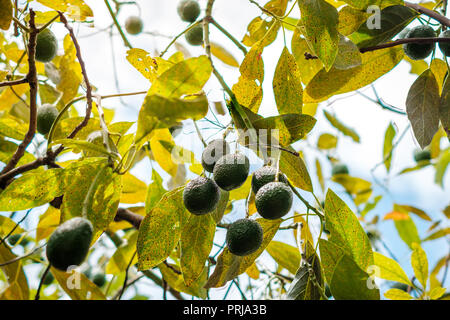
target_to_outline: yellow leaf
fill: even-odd
[[[246,272],[249,277],[255,280],[258,280],[260,275],[260,272],[256,266],[256,265],[257,264],[253,263],[247,268]]]
[[[64,46],[65,54],[61,59],[59,67],[59,71],[61,79],[57,86],[58,90],[63,93],[61,101],[66,104],[76,96],[78,92],[78,89],[82,81],[81,67],[77,61],[76,63],[76,53],[75,48],[71,39],[68,34],[64,39]]]
[[[294,32],[292,39],[291,44],[292,53],[296,59],[300,74],[303,84],[307,85],[311,80],[323,67],[322,62],[318,59],[305,59],[305,53],[312,54],[312,49],[308,45],[305,39],[300,37],[300,32],[296,29]]]
[[[37,0],[42,4],[52,9],[66,13],[71,19],[78,21],[85,21],[87,17],[93,17],[93,12],[91,8],[82,0],[62,0],[58,1],[48,0]]]
[[[320,135],[317,142],[317,147],[321,149],[331,149],[336,148],[337,142],[337,137],[334,136],[334,135],[326,133],[324,133]]]
[[[14,86],[14,93],[9,86],[7,88],[1,92],[0,97],[1,104],[0,105],[0,111],[6,110],[10,110],[10,109],[13,105],[14,104],[20,100],[19,97],[22,97],[28,90],[29,92],[29,88],[28,84],[22,84]]]
[[[11,285],[16,285],[7,292],[4,291],[0,299],[29,300],[29,289],[26,277],[22,267],[22,261],[18,259],[18,261],[1,267],[6,277],[6,281]],[[0,264],[14,259],[16,258],[16,255],[12,253],[5,243],[0,244]]]
[[[412,287],[412,284],[408,277],[401,267],[396,261],[385,256],[377,252],[374,252],[374,264],[380,268],[380,274],[374,274],[381,278],[386,280],[395,281],[406,284]]]
[[[77,271],[73,269],[70,273],[62,271],[52,267],[51,272],[62,288],[70,297],[73,300],[107,300],[100,288],[89,280],[84,274]]]
[[[163,169],[165,171],[171,175],[171,176],[175,176],[177,172],[177,164],[173,160],[171,154],[161,143],[165,141],[173,144],[173,139],[168,129],[156,129],[150,140],[150,145],[152,152],[153,156],[155,160]]]
[[[295,274],[300,266],[301,257],[298,249],[297,248],[282,242],[276,241],[271,241],[266,249],[273,259],[282,267],[288,270],[290,273]]]
[[[10,0],[0,0],[0,28],[4,30],[8,30],[10,26],[12,19],[13,8]]]
[[[413,268],[415,276],[422,285],[424,290],[426,290],[428,277],[428,263],[427,256],[425,252],[418,243],[412,243],[412,247],[413,251],[411,257],[411,264]]]
[[[406,292],[400,289],[396,289],[394,288],[395,289],[390,289],[386,291],[384,295],[387,299],[394,300],[410,300],[414,298]]]
[[[224,47],[219,44],[215,42],[211,42],[211,52],[213,55],[224,63],[230,66],[239,68],[239,64],[238,62],[231,53],[228,52]]]
[[[447,65],[443,60],[435,58],[436,59],[433,59],[430,65],[430,68],[434,75],[438,85],[439,89],[439,93],[441,93],[445,77],[447,73]]]
[[[240,76],[238,82],[232,86],[232,90],[236,97],[239,103],[249,109],[253,112],[257,113],[259,109],[260,105],[262,101],[263,93],[262,87],[257,84],[255,80],[250,80],[244,76]]]
[[[129,264],[132,257],[136,250],[136,245],[138,233],[135,229],[125,242],[115,251],[113,255],[109,260],[106,266],[105,272],[108,274],[112,274],[117,275],[126,270]],[[137,261],[137,256],[136,254],[131,265],[134,265]]]
[[[152,82],[155,80],[157,75],[156,70],[158,69],[158,65],[155,59],[150,56],[149,53],[142,49],[134,48],[127,51],[127,57],[126,57],[130,64],[131,64],[146,78]]]
[[[147,186],[146,184],[131,174],[127,172],[126,174],[122,176],[122,191],[120,199],[120,203],[127,203],[132,204],[141,202],[145,201]]]
[[[48,238],[53,232],[60,223],[60,210],[53,207],[54,206],[49,206],[46,212],[39,217],[38,225],[36,231],[36,240],[37,242],[44,239]]]

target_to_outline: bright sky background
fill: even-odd
[[[339,135],[339,141],[336,155],[349,166],[351,175],[373,181],[369,170],[382,160],[382,150],[385,131],[390,121],[394,121],[400,135],[408,124],[407,117],[386,110],[358,95],[348,95],[346,99],[337,100],[329,107],[325,101],[318,109],[316,125],[309,137],[310,144],[314,145],[320,133],[326,132],[337,134],[322,115],[322,108],[333,111],[339,119],[357,131],[361,138],[361,144],[354,143],[350,138]],[[396,176],[403,168],[414,166],[413,150],[418,147],[410,130],[395,151],[389,186],[392,195],[385,197],[368,216],[368,221],[375,215],[383,216],[391,210],[393,202],[412,205],[424,210],[433,217],[445,218],[441,211],[450,203],[450,174],[446,175],[444,183],[445,191],[434,183],[434,169],[430,167],[408,174]],[[85,25],[76,25],[75,30],[78,36],[90,81],[97,87],[100,95],[118,93],[114,79],[112,57],[115,56],[120,92],[130,92],[148,90],[149,82],[126,61],[126,49],[115,29],[112,43],[106,32],[88,37],[82,37],[94,31]],[[139,0],[145,31],[155,31],[170,36],[176,35],[188,25],[178,18],[176,10],[177,0]],[[213,12],[214,18],[238,39],[242,39],[249,22],[261,13],[257,7],[245,0],[217,0]],[[404,110],[409,87],[418,76],[409,74],[410,66],[403,61],[393,71],[376,82],[375,86],[382,98],[388,103]],[[263,116],[276,115],[276,110],[272,88],[273,72],[283,47],[283,37],[281,31],[276,41],[264,50],[263,57],[265,65],[264,98],[260,112]],[[396,254],[407,273],[411,277],[410,251],[399,237],[392,221],[380,222],[383,239]],[[124,98],[127,106],[122,105],[120,99],[109,99],[104,101],[104,107],[116,109],[115,121],[136,121],[139,109],[144,99],[142,95]],[[171,39],[144,34],[137,36],[127,36],[132,45],[154,54],[163,50]],[[86,0],[95,13],[95,29],[102,29],[113,23],[103,1]],[[449,245],[444,239],[423,243],[432,268],[437,260],[449,251]],[[201,145],[188,121],[184,131],[176,140],[200,155]],[[310,174],[315,177],[314,159],[319,154],[326,179],[331,175],[331,169],[326,159],[311,148],[305,147],[304,152]],[[240,62],[243,58],[242,53],[212,25],[210,38],[226,47]],[[239,71],[216,60],[216,65],[230,86],[237,82]],[[223,100],[223,93],[213,76],[205,89],[211,102]],[[149,162],[145,159],[132,171],[137,177],[149,184],[151,171]],[[118,17],[122,26],[128,16],[140,14],[134,5],[123,7]],[[294,238],[291,231],[280,231],[275,238],[294,244]],[[180,42],[187,47],[193,56],[204,54],[203,48],[188,46],[183,37]],[[413,217],[423,238],[429,225]],[[244,216],[243,208],[225,217],[228,222]],[[383,165],[375,171],[376,178],[382,182],[387,176]],[[61,41],[66,32],[61,25],[51,27]],[[348,201],[341,186],[327,183],[334,191]],[[213,289],[210,297],[221,299],[226,289]],[[227,298],[240,298],[238,291],[233,288]],[[151,290],[153,300],[161,298],[160,291]],[[318,183],[314,179],[316,194],[323,198]],[[286,31],[286,39],[289,50],[292,32]],[[374,195],[384,194],[381,188],[374,185]],[[365,94],[374,97],[370,87],[363,90]],[[205,130],[204,137],[209,137],[215,130]],[[297,210],[305,210],[301,203],[295,203]],[[252,166],[252,171],[261,166],[261,162]],[[200,0],[203,9],[206,5],[206,0]],[[228,119],[222,116],[223,124],[228,123]],[[150,290],[144,284],[141,291]],[[166,57],[173,53],[173,48]],[[211,126],[200,122],[205,127]],[[34,220],[39,215],[32,215]],[[302,192],[309,200],[307,193]],[[442,58],[439,51],[437,57]]]

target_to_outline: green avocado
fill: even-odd
[[[281,182],[270,182],[259,189],[255,197],[255,204],[257,211],[263,218],[273,220],[277,219],[282,217],[289,212],[292,206],[293,200],[292,190],[285,183]]]
[[[56,228],[50,237],[46,249],[46,256],[51,265],[59,270],[66,271],[68,267],[80,265],[85,259],[89,250],[93,235],[93,226],[89,220],[79,217],[75,217],[65,222]]]
[[[220,192],[219,188],[216,183],[212,180],[208,178],[204,177],[197,177],[189,182],[186,186],[183,192],[183,201],[185,206],[187,210],[193,214],[197,215],[201,215],[206,214],[212,211],[217,207],[220,197]]]
[[[132,35],[137,35],[141,33],[143,29],[143,22],[141,18],[137,16],[129,16],[125,22],[125,28],[127,32],[128,33]]]
[[[262,228],[259,223],[253,220],[249,219],[240,219],[229,225],[226,236],[226,241],[229,251],[233,254],[239,256],[243,256],[248,255],[254,252],[259,249],[262,243],[263,239],[263,232]]]
[[[249,173],[250,164],[248,158],[244,154],[240,153],[233,154],[228,154],[221,157],[216,163],[214,167],[213,174],[214,180],[219,187],[224,190],[229,191],[236,189],[243,185],[247,178]]]
[[[92,278],[92,282],[98,286],[99,287],[103,287],[106,282],[106,277],[104,273],[97,272],[99,273],[94,274]]]
[[[192,22],[196,21],[196,20],[200,14],[200,7],[198,1],[192,0],[184,0],[180,1],[177,7],[177,11],[182,21],[193,23]]]
[[[39,33],[36,40],[36,45],[35,60],[42,62],[49,62],[57,55],[58,45],[57,40],[54,34],[48,29],[45,29]]]
[[[203,42],[203,27],[200,25],[198,25],[186,32],[185,36],[186,40],[190,45],[197,46],[201,45]]]
[[[442,53],[446,56],[450,56],[450,42],[439,42],[438,45]],[[445,30],[438,36],[441,38],[450,38],[450,30]]]
[[[427,160],[431,160],[431,153],[429,149],[426,149],[422,150],[418,149],[414,151],[413,156],[415,161],[418,162],[424,161]]]
[[[256,194],[260,188],[268,183],[276,181],[275,180],[277,169],[271,166],[264,166],[254,172],[252,177],[251,184],[253,192]],[[280,172],[278,178],[279,181],[287,184],[288,182],[287,178],[284,174]]]
[[[405,53],[410,59],[415,60],[420,60],[424,59],[429,56],[435,47],[435,43],[406,43],[402,45]],[[413,28],[408,32],[405,38],[427,38],[436,36],[435,32],[431,26],[425,25],[421,25]]]
[[[37,130],[40,134],[45,135],[49,133],[51,128],[59,113],[58,109],[54,106],[50,104],[45,104],[43,105],[37,109]]]
[[[228,143],[223,139],[217,139],[212,141],[207,145],[202,154],[202,160],[201,158],[203,168],[208,172],[212,173],[216,162],[224,155],[229,153],[230,149]]]
[[[347,165],[340,163],[332,166],[332,174],[333,176],[339,174],[349,174],[349,171]]]

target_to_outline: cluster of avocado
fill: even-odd
[[[76,217],[66,221],[56,228],[50,237],[46,249],[46,255],[48,260],[53,267],[62,271],[66,271],[71,266],[79,266],[85,259],[88,253],[93,236],[93,227],[90,221],[81,217]]]
[[[195,22],[199,16],[201,11],[199,4],[197,0],[183,0],[178,3],[177,10],[178,14],[183,21],[191,23]],[[203,28],[200,24],[193,27],[186,32],[185,36],[186,40],[190,45],[197,46],[201,45],[203,42]]]
[[[183,193],[183,201],[187,210],[193,214],[198,215],[208,214],[216,209],[220,198],[220,189],[230,191],[241,187],[247,179],[250,166],[248,158],[243,153],[229,153],[230,149],[226,141],[222,139],[217,139],[212,141],[207,145],[202,154],[202,165],[204,170],[213,174],[213,178],[198,177],[190,181],[186,186]],[[271,166],[264,166],[253,173],[251,184],[252,190],[255,194],[255,205],[259,214],[264,218],[274,220],[280,218],[289,212],[292,206],[293,196],[286,176]],[[229,226],[226,237],[227,246],[230,252],[239,256],[247,255],[256,251],[261,245],[263,238],[263,230],[257,221],[246,218],[235,221]]]
[[[143,23],[142,19],[138,16],[129,16],[125,22],[125,28],[128,34],[133,35],[137,35],[141,33],[143,29]]]
[[[405,53],[410,59],[415,60],[420,60],[424,59],[430,55],[433,51],[435,47],[435,43],[403,43],[403,49]],[[413,28],[409,30],[404,34],[400,37],[405,39],[412,38],[431,38],[436,37],[436,32],[431,26],[427,25],[421,25]],[[450,56],[450,42],[439,42],[439,47],[442,53],[446,56]],[[450,30],[446,30],[441,33],[438,37],[445,38],[450,38]]]

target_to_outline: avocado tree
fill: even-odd
[[[448,299],[449,231],[450,203],[439,203],[439,213],[395,200],[388,182],[406,174],[432,173],[435,184],[449,195],[445,174],[450,158],[450,84],[447,57],[450,53],[450,20],[446,17],[447,1],[430,0],[420,4],[399,0],[244,0],[238,5],[258,13],[238,35],[226,28],[233,21],[218,22],[214,9],[224,0],[198,0],[166,1],[183,27],[174,35],[164,35],[165,30],[154,30],[141,1],[36,0],[32,1],[0,0],[0,299],[149,299],[229,298],[232,290],[243,299],[317,300],[322,299]],[[333,102],[356,94],[378,105],[379,111],[406,118],[409,125],[400,133],[394,120],[382,130],[383,142],[377,166],[356,176],[355,164],[341,159],[341,140],[363,145],[360,135],[330,107]],[[100,54],[81,45],[81,40],[95,35],[112,40],[120,39],[121,52],[113,51],[113,59],[124,63],[139,76],[142,91],[120,92],[127,79],[113,64],[116,92],[106,92],[104,83],[92,83],[89,58]],[[396,66],[409,64],[417,79],[412,83],[402,108],[391,105],[380,97],[374,85],[383,75],[405,72]],[[413,134],[416,151],[408,156],[416,162],[413,167],[400,168],[394,164],[407,133]],[[399,261],[396,250],[399,246],[383,237],[385,224],[392,226],[408,252],[408,264]],[[108,28],[96,27],[99,5],[108,15]],[[134,115],[126,107],[130,98],[142,100]],[[277,60],[271,79],[266,76],[268,60]],[[277,108],[270,116],[264,108],[269,103]],[[114,109],[106,106],[113,99],[122,103]],[[155,43],[153,50],[132,43],[150,43]],[[220,101],[209,94],[216,89],[221,93]],[[119,114],[130,114],[134,121],[124,121]],[[366,88],[373,89],[375,99],[363,92]],[[391,209],[379,209],[383,200]],[[276,57],[263,53],[276,50]],[[406,192],[413,187],[401,185]]]

